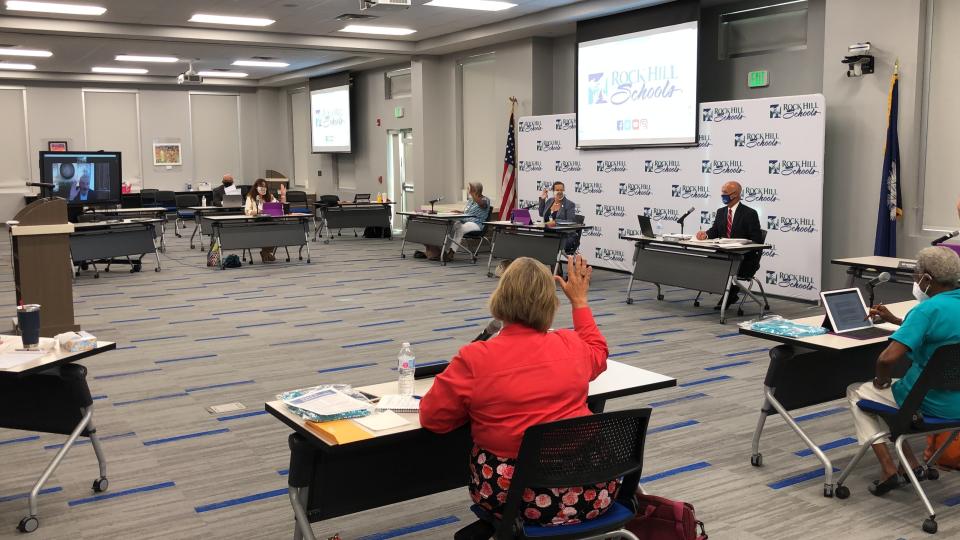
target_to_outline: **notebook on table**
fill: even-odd
[[[376,406],[377,411],[388,410],[400,413],[414,413],[419,412],[420,398],[410,395],[404,395],[391,394],[382,396]]]
[[[283,208],[283,204],[279,202],[264,202],[261,214],[276,217],[282,217],[284,214]]]

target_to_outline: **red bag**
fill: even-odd
[[[643,494],[638,492],[636,496],[638,510],[634,519],[627,523],[626,529],[634,534],[641,540],[707,540],[708,536],[705,531],[703,523],[696,520],[694,508],[691,504],[672,500],[666,498]]]

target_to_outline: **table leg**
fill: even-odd
[[[194,239],[197,233],[200,228],[200,218],[199,216],[195,218],[195,227],[190,237],[190,249],[194,249]],[[202,241],[202,234],[201,236],[201,243]],[[202,250],[202,245],[201,248]]]
[[[823,464],[825,476],[823,493],[825,497],[833,497],[833,468],[831,460],[824,453],[800,427],[789,413],[773,396],[772,392],[765,391],[765,396],[770,405],[778,412],[790,428],[797,434],[820,461]]]
[[[720,320],[721,324],[725,324],[726,320],[727,301],[730,293],[730,288],[733,281],[733,277],[728,274],[728,278],[725,290],[721,299]]]
[[[487,277],[494,277],[494,273],[491,269],[495,250],[497,236],[499,233],[499,229],[495,228],[492,240],[491,245],[490,253],[488,257],[487,272]]]
[[[295,523],[294,540],[316,540],[306,514],[305,507],[308,499],[309,487],[298,487],[289,486],[288,489],[289,498],[295,515]]]
[[[760,413],[753,437],[752,442],[751,465],[757,467],[762,466],[762,455],[759,449],[760,438],[767,418],[772,410],[770,403],[766,396],[773,394],[775,389],[764,386],[764,398],[761,406]]]
[[[626,294],[626,303],[629,305],[633,304],[633,299],[631,298],[633,283],[634,285],[634,276],[632,273],[628,282],[628,288]]]

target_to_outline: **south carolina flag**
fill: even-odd
[[[874,253],[875,256],[896,257],[896,222],[903,214],[900,178],[899,145],[897,124],[898,114],[898,73],[896,68],[891,81],[888,109],[888,124],[883,164]]]

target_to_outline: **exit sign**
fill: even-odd
[[[769,86],[769,72],[766,70],[759,70],[757,71],[752,71],[748,73],[748,88],[760,88]]]

